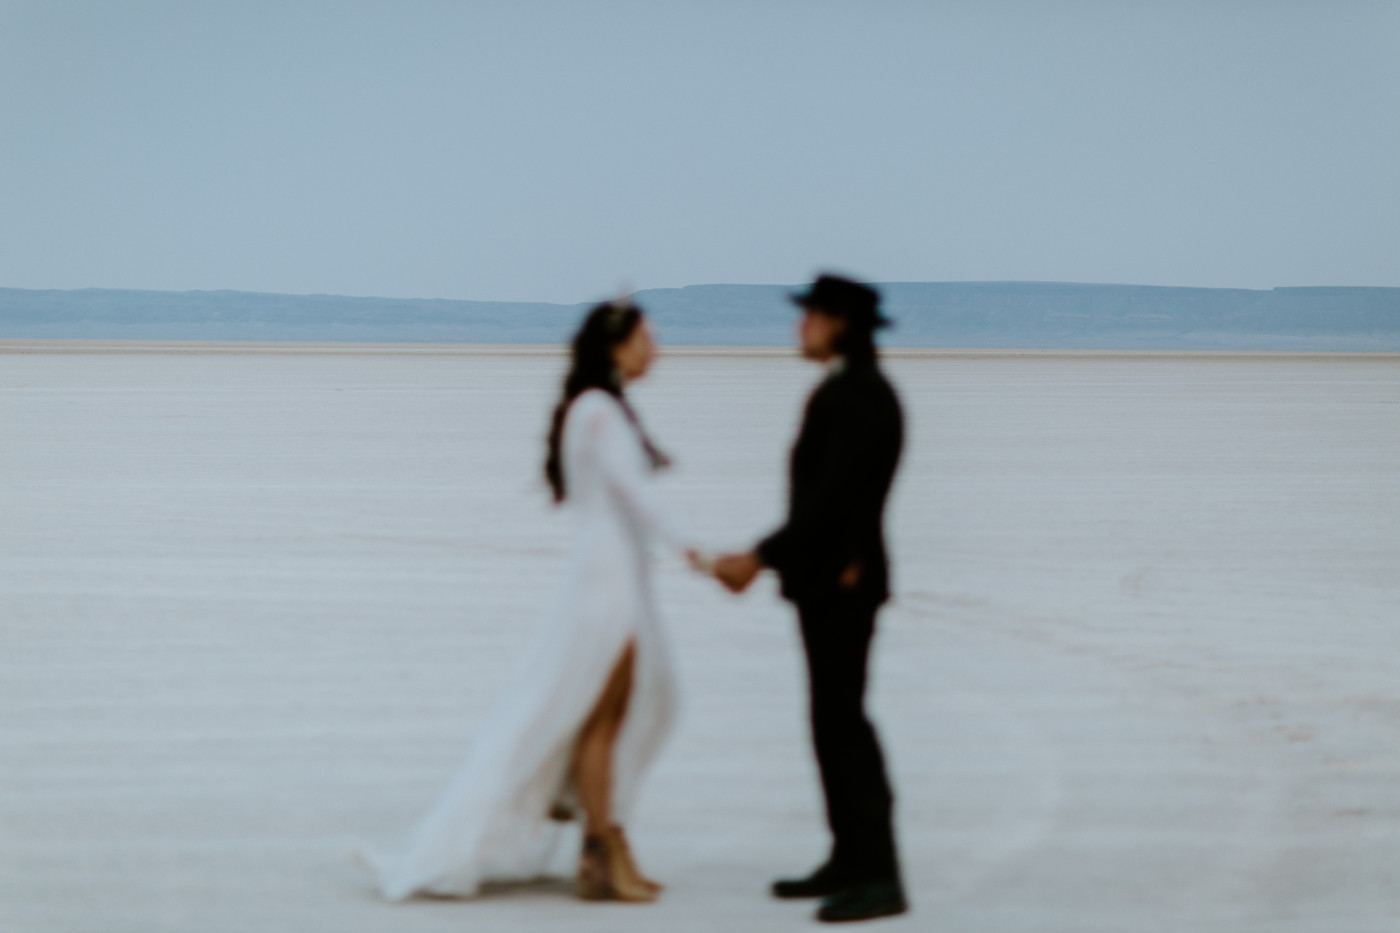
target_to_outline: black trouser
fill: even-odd
[[[865,713],[863,699],[867,674],[867,660],[878,607],[863,599],[835,594],[829,599],[799,601],[798,608],[808,664],[813,739],[824,792],[828,822],[833,836],[832,867],[856,880],[895,878],[898,873],[892,826],[892,796],[877,735]]]

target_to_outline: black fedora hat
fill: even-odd
[[[789,294],[790,299],[801,308],[818,310],[830,315],[843,318],[856,325],[871,328],[888,327],[892,322],[881,314],[879,308],[880,295],[877,290],[867,285],[839,276],[823,274],[816,279],[807,291]]]

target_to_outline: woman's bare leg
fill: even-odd
[[[580,803],[585,813],[585,832],[590,835],[601,835],[612,825],[611,802],[613,748],[624,720],[631,692],[635,651],[634,644],[629,641],[613,669],[600,696],[581,729],[576,745],[572,770]]]

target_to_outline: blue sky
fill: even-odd
[[[796,282],[827,266],[876,280],[1056,280],[1205,286],[1400,285],[1400,3],[928,3],[725,2],[681,3],[82,3],[0,2],[0,286],[228,289],[388,296],[581,301],[630,286]]]

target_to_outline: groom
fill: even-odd
[[[777,898],[824,898],[816,918],[828,922],[863,920],[903,913],[907,908],[900,880],[892,826],[892,797],[877,736],[864,711],[867,659],[878,607],[888,599],[888,568],[881,515],[902,447],[902,417],[897,398],[878,367],[873,331],[889,323],[878,311],[879,293],[864,284],[825,274],[793,300],[804,312],[799,336],[804,357],[827,365],[829,374],[811,396],[791,458],[789,514],[786,524],[747,553],[720,557],[714,573],[731,591],[742,592],[765,566],[780,576],[783,595],[797,606],[808,666],[812,733],[834,845],[827,861],[806,878],[775,881],[771,890]]]

